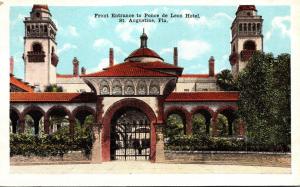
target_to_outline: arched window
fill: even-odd
[[[37,53],[41,53],[42,51],[42,47],[40,43],[34,43],[32,46],[33,52]]]
[[[257,30],[259,34],[261,31],[261,27],[260,23],[257,23]]]
[[[248,31],[251,31],[252,30],[251,25],[251,23],[248,23]]]
[[[253,31],[256,31],[256,25],[257,24],[253,23],[252,28]]]
[[[239,27],[239,31],[240,31],[244,30],[242,28],[242,24],[240,22]]]
[[[254,41],[249,40],[245,42],[243,46],[243,49],[246,50],[256,50],[256,45]]]
[[[247,25],[248,24],[244,23],[244,31],[247,31]]]

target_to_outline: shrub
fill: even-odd
[[[45,157],[48,156],[62,156],[66,153],[70,151],[83,151],[88,156],[91,152],[93,141],[93,135],[91,131],[88,127],[84,128],[76,129],[74,136],[69,136],[69,130],[67,127],[63,127],[51,135],[44,135],[39,137],[34,135],[28,134],[10,134],[10,156],[16,155],[31,156],[41,156]]]
[[[184,151],[250,151],[283,152],[290,152],[290,147],[283,145],[259,145],[254,142],[246,141],[245,139],[218,137],[212,137],[205,135],[184,135],[182,136],[178,136],[174,137],[167,142],[165,146],[167,150]]]

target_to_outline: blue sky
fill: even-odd
[[[108,65],[108,52],[110,47],[114,47],[115,59],[117,63],[121,62],[134,50],[139,48],[140,37],[143,27],[148,35],[148,47],[154,50],[167,62],[172,63],[173,55],[173,47],[177,46],[179,55],[179,65],[184,68],[184,73],[208,73],[208,60],[210,56],[215,56],[215,65],[216,73],[226,68],[230,70],[230,65],[228,59],[230,52],[230,27],[235,15],[237,7],[233,6],[138,6],[95,7],[75,7],[49,6],[52,17],[58,28],[57,36],[59,63],[57,67],[57,72],[64,74],[72,74],[72,60],[75,56],[80,62],[80,67],[85,66],[88,72],[98,71]],[[257,6],[258,14],[263,16],[264,52],[271,52],[275,55],[282,53],[290,53],[290,8],[287,6]],[[25,7],[11,7],[10,12],[10,55],[14,57],[15,61],[15,75],[20,78],[24,78],[24,64],[22,58],[24,47],[24,25],[23,21],[24,17],[28,17],[32,7]],[[152,13],[157,14],[168,13],[189,13],[200,14],[200,19],[168,19],[168,23],[119,23],[117,19],[94,19],[94,13],[99,13],[103,14],[108,13]]]

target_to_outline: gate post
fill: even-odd
[[[156,124],[155,128],[156,132],[156,149],[155,162],[163,162],[165,161],[164,146],[164,136],[163,132],[164,124]]]
[[[93,142],[91,158],[91,163],[96,164],[100,164],[101,162],[101,131],[102,125],[100,124],[95,123],[95,125],[94,123],[92,127],[92,131],[94,138],[94,142]]]

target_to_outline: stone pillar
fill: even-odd
[[[240,119],[239,121],[238,119],[238,126],[239,132],[238,136],[241,137],[245,137],[245,122],[244,121]]]
[[[192,133],[192,118],[190,114],[189,113],[187,117],[186,115],[186,133],[187,135],[191,135]]]
[[[20,129],[19,133],[24,133],[25,129],[25,119],[20,119],[19,122],[18,126],[19,124],[20,126],[19,131]]]
[[[69,123],[69,129],[70,127],[69,131],[71,136],[74,136],[75,130],[75,126],[76,120],[74,118],[70,118],[69,121],[70,125]]]
[[[92,128],[93,134],[94,136],[94,140],[92,148],[91,163],[98,164],[100,164],[102,159],[101,156],[101,131],[102,125],[100,124],[95,123]]]
[[[212,130],[212,136],[218,136],[217,125],[217,114],[214,114],[211,120]]]
[[[49,134],[50,130],[50,120],[47,118],[45,118],[44,121],[44,130],[45,134]]]
[[[158,124],[155,126],[156,134],[156,149],[155,162],[163,162],[165,161],[164,146],[164,133],[163,135],[164,124]]]

